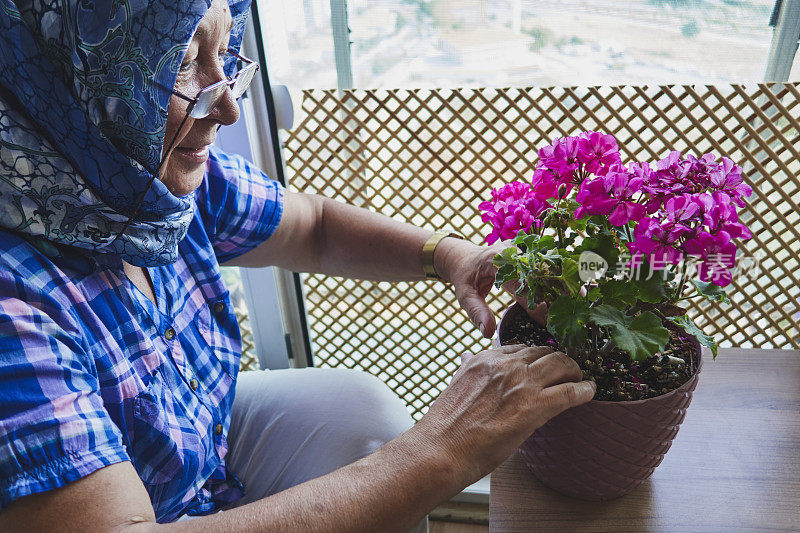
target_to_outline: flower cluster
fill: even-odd
[[[604,135],[597,132],[586,132],[578,136],[557,139],[551,146],[544,147],[538,151],[539,160],[533,175],[531,186],[536,197],[542,200],[553,198],[564,198],[591,173],[604,174],[606,170],[621,161],[615,137],[608,135]]]
[[[664,350],[671,336],[666,322],[672,322],[716,352],[716,342],[693,324],[680,305],[685,298],[701,297],[718,302],[726,298],[723,287],[731,283],[737,240],[752,238],[746,226],[740,222],[738,212],[753,191],[742,179],[742,170],[728,158],[706,154],[700,157],[673,152],[661,161],[623,163],[615,137],[597,132],[587,132],[558,140],[540,149],[530,183],[517,181],[493,190],[491,200],[481,203],[482,219],[493,227],[486,242],[514,238],[515,247],[506,248],[493,259],[497,269],[495,285],[516,281],[519,296],[527,296],[531,309],[542,300],[548,304],[547,330],[575,361],[585,361],[593,354],[609,355],[617,349],[628,354],[632,361],[642,361]],[[646,275],[628,276],[618,273],[620,261]]]
[[[701,280],[724,286],[731,282],[731,272],[736,252],[735,239],[749,239],[752,235],[739,220],[737,208],[745,206],[744,199],[752,194],[751,188],[743,181],[741,168],[725,157],[718,160],[710,153],[698,158],[675,151],[652,166],[645,161],[623,165],[615,137],[597,132],[585,132],[577,136],[562,138],[538,151],[539,158],[530,185],[518,181],[492,191],[492,201],[480,203],[482,219],[494,227],[486,242],[512,238],[521,230],[527,232],[532,228],[545,228],[545,216],[574,195],[574,218],[599,217],[605,222],[626,232],[625,246],[639,261],[643,255],[654,270],[661,270],[691,258],[699,263],[698,273]]]
[[[482,216],[483,221],[492,225],[493,231],[485,238],[490,245],[498,240],[505,240],[515,237],[520,230],[527,231],[535,224],[541,228],[541,222],[538,218],[548,204],[544,201],[536,197],[533,190],[529,185],[519,181],[515,181],[492,191],[492,200],[480,203],[478,208],[483,211]]]
[[[752,236],[747,228],[739,222],[737,208],[745,205],[744,199],[752,194],[751,188],[743,182],[740,168],[727,158],[716,161],[712,154],[706,154],[700,159],[690,156],[682,158],[680,152],[672,152],[667,158],[658,162],[655,169],[649,171],[641,189],[643,202],[648,214],[640,219],[634,230],[634,240],[627,245],[633,253],[646,255],[653,268],[660,269],[690,258],[699,262],[699,279],[723,286],[730,284],[732,278],[730,269],[734,264],[736,249],[733,239],[748,239]]]

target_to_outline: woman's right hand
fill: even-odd
[[[495,469],[529,436],[547,421],[563,411],[591,400],[595,392],[595,383],[581,380],[582,375],[577,363],[564,354],[545,347],[529,347],[522,345],[508,345],[465,356],[447,389],[443,391],[420,422],[408,432],[421,439],[421,444],[431,443],[447,453],[451,459],[453,467],[465,476],[461,483],[470,484]]]

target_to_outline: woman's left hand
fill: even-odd
[[[453,286],[460,305],[485,338],[492,338],[496,328],[495,316],[486,303],[486,299],[494,283],[496,268],[493,263],[494,256],[507,248],[514,246],[512,241],[504,241],[491,246],[480,246],[456,238],[450,238],[440,241],[434,259],[436,270],[441,277],[451,282]],[[546,323],[547,309],[545,304],[541,303],[533,310],[528,310],[529,317],[541,324]],[[514,295],[519,283],[506,283],[502,287],[512,295],[527,310],[527,298]]]

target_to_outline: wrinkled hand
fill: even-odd
[[[491,471],[503,461],[534,431],[562,411],[593,399],[596,387],[593,381],[581,381],[582,373],[576,362],[564,354],[547,347],[527,347],[523,345],[507,345],[463,357],[461,366],[456,372],[447,389],[442,392],[422,419],[412,430],[421,441],[432,443],[444,452],[462,477],[462,483],[471,483]]]
[[[506,248],[514,246],[512,241],[505,241],[488,247],[480,246],[455,238],[442,239],[434,257],[436,271],[445,279],[449,280],[452,284],[461,307],[466,311],[470,319],[480,330],[485,338],[492,338],[496,328],[495,316],[486,303],[486,299],[494,283],[496,268],[493,263],[494,256]],[[504,289],[512,295],[525,308],[532,319],[542,325],[546,323],[547,307],[543,302],[533,310],[528,309],[526,298],[514,295],[519,286],[519,282],[510,282],[503,285]]]

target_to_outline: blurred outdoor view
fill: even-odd
[[[762,82],[772,33],[769,21],[776,0],[347,0],[354,88],[508,87],[537,86],[751,82]],[[271,80],[294,89],[337,88],[330,0],[259,0]],[[800,72],[796,61],[792,79]]]

